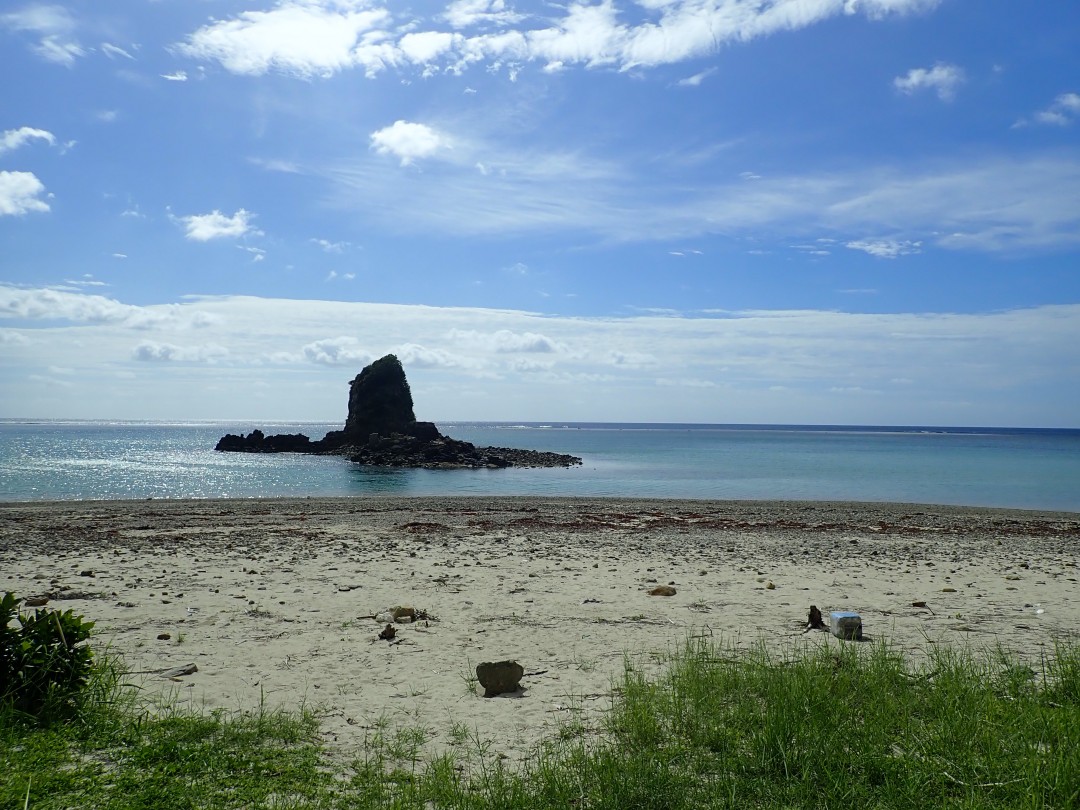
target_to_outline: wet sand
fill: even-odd
[[[958,508],[927,505],[473,497],[0,503],[0,589],[24,597],[48,594],[50,607],[70,608],[96,622],[96,646],[120,655],[148,696],[162,691],[209,709],[308,704],[321,710],[327,742],[347,755],[383,721],[428,728],[434,747],[445,744],[455,723],[492,742],[493,750],[517,761],[562,719],[596,726],[628,654],[646,668],[694,633],[741,649],[761,642],[783,654],[803,644],[851,644],[806,629],[808,607],[859,612],[868,641],[884,640],[918,659],[936,644],[1011,651],[1035,665],[1059,641],[1077,641],[1080,630],[1080,589],[1077,584],[1080,514]],[[526,671],[518,692],[485,700],[472,677],[478,662],[519,661]],[[394,606],[413,606],[420,620],[396,625],[393,641],[381,640],[378,614]],[[189,662],[199,671],[170,681],[156,673]],[[657,585],[672,585],[674,596],[649,596]]]

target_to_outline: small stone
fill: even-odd
[[[163,632],[165,633],[160,633],[157,637],[158,640],[166,641],[171,639],[171,634],[167,632]]]
[[[942,592],[947,593],[953,593],[957,592],[955,588],[950,587],[946,587],[942,589]]]
[[[24,599],[23,602],[24,606],[29,607],[41,607],[46,605],[49,600],[49,596],[32,596]]]
[[[93,578],[95,575],[92,570],[87,569],[80,572],[79,576],[85,577],[89,577]]]
[[[379,635],[380,639],[389,641],[394,639],[396,636],[396,629],[393,624],[387,623]]]
[[[174,678],[195,673],[198,672],[198,668],[195,663],[191,663],[168,669],[160,673],[160,677],[165,678]]]
[[[516,692],[520,687],[520,681],[524,673],[524,668],[515,661],[506,660],[498,662],[483,662],[477,665],[476,670],[477,678],[485,690],[484,697],[489,698],[505,693]]]
[[[414,621],[417,616],[417,612],[415,608],[408,606],[398,606],[393,608],[390,612],[395,622],[406,623]]]
[[[676,595],[677,591],[674,587],[667,585],[660,585],[648,591],[648,595],[653,596],[661,596],[668,597]]]
[[[768,590],[774,590],[776,589],[776,585],[770,580],[766,582],[765,587]]]

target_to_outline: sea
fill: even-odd
[[[309,423],[70,421],[0,419],[0,501],[115,499],[243,498],[390,495],[411,496],[526,495],[549,496],[896,502],[1072,511],[1080,512],[1080,430],[1016,428],[592,423],[437,423],[444,434],[480,445],[554,451],[582,457],[583,465],[565,469],[435,470],[363,467],[336,456],[218,453],[212,448],[224,433],[246,433],[257,426],[266,433],[302,433],[316,439],[341,424]]]

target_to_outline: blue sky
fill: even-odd
[[[1004,0],[653,0],[555,3],[471,0],[388,3],[375,0],[80,0],[5,4],[0,23],[0,416],[177,419],[343,419],[347,382],[367,361],[393,350],[404,360],[421,418],[1080,426],[1080,35],[1080,6],[1071,2],[1024,3]]]

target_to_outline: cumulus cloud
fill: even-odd
[[[12,171],[0,171],[0,216],[21,215],[31,212],[46,212],[50,210],[49,204],[41,198],[47,192],[40,180],[32,172]]]
[[[308,362],[327,365],[367,365],[375,359],[374,355],[362,347],[360,341],[354,337],[346,336],[320,340],[309,343],[303,346],[301,350],[303,356]]]
[[[395,353],[404,365],[420,368],[476,368],[481,365],[478,361],[448,352],[444,350],[430,348],[414,343],[405,343],[395,350]]]
[[[390,22],[390,13],[383,9],[356,10],[356,4],[331,0],[282,0],[270,11],[244,11],[234,19],[216,21],[199,29],[177,47],[180,52],[197,59],[218,61],[229,71],[240,74],[257,75],[276,70],[304,77],[327,76],[357,63],[362,56],[355,49],[368,45],[377,49],[381,34],[369,42],[364,35]]]
[[[878,239],[876,240],[859,240],[848,242],[845,246],[850,249],[862,251],[879,258],[895,259],[901,256],[921,253],[922,241]]]
[[[899,91],[910,96],[921,90],[930,90],[935,92],[942,101],[950,101],[954,98],[957,90],[964,81],[965,77],[963,70],[955,65],[940,62],[929,68],[917,68],[909,70],[906,75],[896,77],[893,81],[894,87]]]
[[[373,132],[370,137],[371,147],[379,155],[391,155],[399,159],[402,166],[406,166],[418,159],[432,156],[442,149],[449,147],[449,143],[445,136],[425,124],[397,120],[394,124]]]
[[[9,130],[0,133],[0,154],[14,150],[34,140],[42,140],[51,145],[55,144],[56,138],[50,131],[24,126],[17,129]]]
[[[220,238],[235,238],[250,234],[256,235],[262,233],[252,227],[251,220],[255,216],[246,210],[241,208],[230,217],[225,215],[216,209],[208,214],[180,217],[179,221],[184,225],[187,239],[202,242]]]
[[[476,348],[497,353],[552,353],[564,350],[558,342],[542,334],[531,332],[520,333],[505,329],[489,332],[481,332],[473,330],[452,329],[447,336],[452,340]]]
[[[522,15],[502,0],[456,0],[431,20],[416,17],[403,10],[365,9],[366,4],[336,0],[281,0],[269,11],[246,11],[231,19],[214,21],[193,33],[177,49],[193,58],[216,61],[232,72],[256,75],[272,70],[303,76],[326,76],[358,66],[371,77],[388,68],[416,63],[427,73],[439,66],[458,72],[476,64],[508,71],[512,78],[523,62],[539,62],[545,69],[562,70],[571,66],[633,68],[670,64],[711,54],[723,44],[744,41],[813,25],[842,14],[861,14],[873,18],[931,10],[940,0],[817,0],[764,3],[759,0],[642,0],[633,7],[635,22],[624,22],[624,4],[606,0],[545,6],[540,14]],[[439,30],[447,23],[452,31]]]
[[[191,346],[180,346],[172,344],[149,341],[144,341],[137,345],[132,351],[131,355],[132,359],[143,362],[192,362],[197,363],[208,362],[213,363],[229,354],[228,350],[221,346],[214,344]]]

